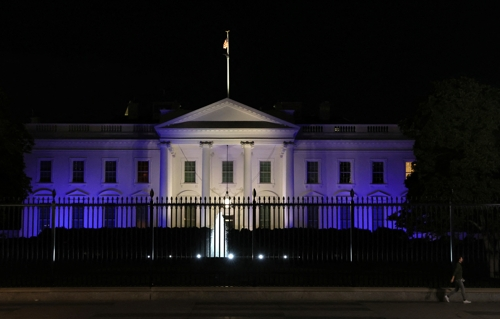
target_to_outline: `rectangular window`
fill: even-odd
[[[51,227],[51,207],[46,206],[48,207],[40,207],[38,208],[39,222],[39,230],[42,231],[45,229],[50,229]]]
[[[408,178],[409,175],[414,172],[413,166],[413,162],[405,162],[405,178]]]
[[[339,219],[339,223],[340,229],[349,229],[351,225],[351,220],[350,215],[351,217],[350,206],[347,204],[342,204],[342,206],[338,206]]]
[[[269,161],[261,161],[260,164],[260,183],[271,183],[271,162]]]
[[[138,161],[137,164],[137,182],[140,183],[149,183],[149,161]]]
[[[340,162],[339,167],[339,183],[342,184],[347,184],[352,183],[351,178],[351,163],[349,162]]]
[[[196,162],[194,161],[185,161],[185,183],[195,183],[196,179]]]
[[[375,184],[383,184],[384,182],[384,162],[372,162],[372,183]]]
[[[72,182],[75,183],[83,183],[84,181],[84,161],[73,161],[73,167]]]
[[[318,184],[319,182],[319,163],[317,162],[309,162],[308,160],[307,165],[307,184]]]
[[[268,205],[261,205],[259,208],[259,228],[264,229],[270,229],[270,220],[271,222],[270,213],[270,206]]]
[[[148,224],[148,206],[146,205],[140,205],[136,206],[136,227],[139,228],[147,228]]]
[[[222,164],[222,182],[225,183],[233,183],[233,161],[223,161]]]
[[[319,207],[317,206],[308,206],[307,209],[307,227],[309,228],[318,229],[319,227]]]
[[[52,162],[50,161],[40,161],[40,175],[39,182],[42,183],[48,183],[52,182],[51,178],[52,174]]]
[[[109,228],[115,228],[116,216],[115,211],[116,213],[116,207],[114,206],[105,206],[104,209],[104,225],[102,226]]]
[[[82,205],[74,205],[72,209],[72,228],[75,228],[80,229],[78,228],[83,228],[84,222],[84,206]]]
[[[184,223],[185,227],[196,227],[196,206],[194,205],[186,205],[185,208]]]
[[[384,227],[384,207],[382,206],[372,206],[372,231],[374,231],[378,228],[380,227]]]
[[[105,183],[116,183],[117,169],[117,162],[115,161],[105,161]]]

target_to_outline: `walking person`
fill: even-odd
[[[463,258],[464,257],[460,256],[456,265],[455,268],[453,275],[450,282],[452,283],[455,282],[455,288],[449,294],[445,294],[445,298],[447,302],[450,302],[449,296],[450,297],[454,294],[460,289],[463,299],[463,303],[468,304],[472,302],[468,300],[467,300],[465,291],[463,274],[462,273],[462,266]]]

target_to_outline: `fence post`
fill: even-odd
[[[453,229],[452,206],[452,202],[453,188],[451,191],[451,194],[449,202],[449,210],[450,236],[450,261],[452,265],[454,260],[453,257]]]
[[[154,218],[154,211],[153,200],[154,192],[152,188],[150,191],[150,206],[149,217],[150,221],[151,237],[151,255],[150,253],[151,261],[155,260],[154,259],[154,221],[153,216]]]
[[[355,190],[351,189],[350,194],[351,198],[350,207],[350,262],[353,262],[353,239],[354,219],[354,191]]]
[[[55,189],[53,189],[52,192],[51,214],[51,220],[52,240],[52,262],[56,262],[56,227],[55,223],[56,219],[56,203],[55,199],[56,193]]]
[[[252,235],[251,239],[252,243],[252,260],[254,260],[254,237],[256,222],[256,191],[254,187],[253,192],[253,196],[252,215]]]

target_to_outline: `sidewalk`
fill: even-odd
[[[415,319],[430,318],[443,319],[462,318],[487,319],[500,318],[500,302],[474,302],[470,304],[464,304],[460,301],[452,302],[413,302],[403,301],[399,302],[351,301],[341,301],[337,300],[321,301],[301,300],[273,301],[225,300],[221,299],[208,301],[184,300],[83,301],[68,301],[8,302],[0,302],[0,319],[31,319],[35,318],[66,319],[122,318],[137,319],[165,318],[172,319],[179,318],[244,319],[259,318],[278,319],[289,318],[344,319],[348,318],[357,319]]]
[[[275,302],[296,300],[307,301],[354,301],[415,302],[442,302],[444,297],[444,289],[418,288],[387,288],[383,287],[363,288],[337,287],[151,287],[124,287],[56,288],[0,288],[0,302],[81,301],[121,301],[132,300],[139,301],[154,300],[221,301],[247,301],[251,302],[270,301]],[[468,299],[474,302],[500,302],[500,289],[483,289],[471,288],[466,290]],[[452,302],[459,302],[461,298],[459,293],[452,297]]]

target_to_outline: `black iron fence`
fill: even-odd
[[[23,202],[3,201],[0,205],[0,263],[18,276],[10,277],[4,271],[3,285],[147,285],[383,285],[438,285],[447,281],[451,261],[462,254],[480,286],[489,285],[499,277],[500,235],[500,205],[470,205],[447,202],[433,203],[419,203],[384,197],[363,198],[345,197],[328,198],[322,197],[295,198],[287,200],[276,198],[185,198],[167,199],[154,197],[126,198],[58,198],[54,197],[29,198]]]

